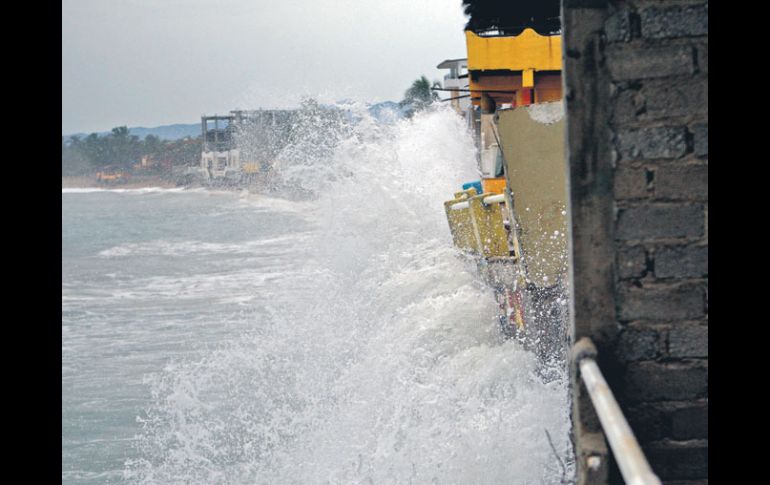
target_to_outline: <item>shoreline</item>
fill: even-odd
[[[131,189],[157,187],[162,188],[178,188],[177,184],[171,181],[165,180],[160,177],[151,175],[143,175],[141,176],[134,176],[128,181],[121,183],[101,183],[96,180],[95,176],[62,176],[62,189],[68,188],[92,188],[115,189],[119,188],[124,189]]]

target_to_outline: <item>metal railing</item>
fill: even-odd
[[[485,206],[491,205],[497,203],[505,203],[505,194],[498,194],[496,195],[488,196],[483,198],[482,201]],[[470,207],[470,203],[467,201],[462,201],[464,202],[459,202],[451,206],[451,210],[457,210],[466,209]]]
[[[596,362],[597,351],[592,341],[584,337],[577,341],[573,348],[573,355],[592,402],[619,468],[625,482],[630,485],[661,485],[660,479],[654,474],[616,400],[604,378]]]

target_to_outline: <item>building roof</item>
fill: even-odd
[[[449,69],[455,67],[467,67],[467,58],[461,58],[459,59],[448,59],[441,62],[437,67],[439,69]]]

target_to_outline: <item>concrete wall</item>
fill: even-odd
[[[505,156],[507,183],[512,192],[513,206],[519,232],[519,241],[527,271],[527,281],[542,288],[562,283],[567,272],[566,249],[566,202],[567,196],[564,163],[564,119],[547,124],[534,119],[528,112],[536,107],[523,107],[498,111],[499,136]],[[550,103],[553,108],[560,108],[562,103]]]
[[[708,2],[701,0],[650,1],[563,0],[565,97],[567,113],[567,156],[570,169],[574,338],[588,336],[598,345],[600,366],[657,475],[667,484],[707,484],[708,466]],[[588,455],[607,457],[607,447],[589,399],[577,377],[573,375],[575,440],[580,483],[623,483],[612,461],[603,458],[593,470],[585,466]]]

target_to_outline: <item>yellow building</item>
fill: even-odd
[[[476,106],[480,106],[482,94],[486,94],[494,100],[498,106],[507,105],[514,107],[536,103],[562,100],[561,73],[561,35],[543,36],[528,28],[517,36],[482,36],[471,31],[465,31],[472,103]]]
[[[567,274],[566,167],[564,159],[564,114],[562,102],[562,48],[560,35],[541,35],[529,27],[514,35],[488,34],[466,30],[467,60],[471,105],[469,114],[473,122],[483,194],[476,194],[474,188],[456,193],[455,198],[445,203],[450,229],[458,248],[477,257],[482,275],[495,289],[501,308],[501,324],[508,335],[534,335],[527,323],[534,307],[540,305],[537,294],[565,286]]]

